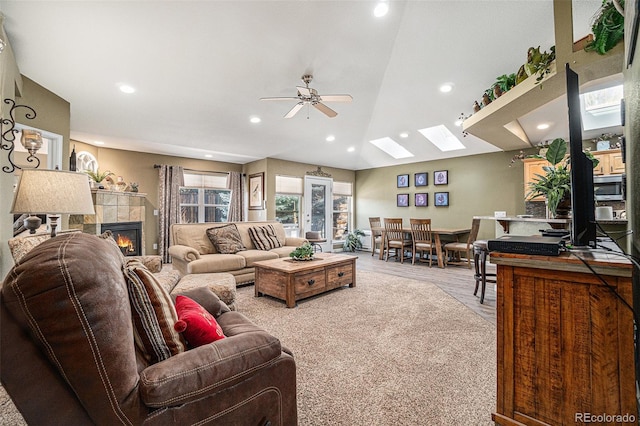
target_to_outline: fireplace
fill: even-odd
[[[142,254],[141,246],[142,242],[141,233],[142,235],[142,222],[123,222],[119,223],[105,223],[101,224],[101,233],[110,230],[114,239],[125,256],[138,256]]]

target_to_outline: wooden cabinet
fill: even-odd
[[[598,165],[594,170],[594,175],[620,174],[625,172],[625,166],[622,155],[621,150],[607,150],[605,151],[598,151],[592,152],[593,156],[600,161]]]
[[[604,151],[592,151],[593,156],[599,160],[599,164],[594,170],[594,176],[614,174],[620,174],[625,172],[625,166],[621,150],[608,150]],[[551,166],[549,162],[543,159],[530,158],[523,160],[524,166],[524,189],[525,199],[527,199],[527,195],[530,190],[529,183],[535,180],[537,174],[545,175],[543,166]],[[538,196],[529,201],[543,201],[546,199],[542,196]]]
[[[491,262],[497,264],[497,406],[492,418],[499,425],[572,425],[579,423],[575,413],[636,414],[633,321],[632,311],[617,298],[613,290],[632,307],[631,263],[622,258],[605,254],[589,253],[589,263],[613,289],[608,288],[574,256],[567,253],[557,257],[532,256],[491,252]]]
[[[543,169],[543,166],[550,166],[551,164],[547,161],[543,159],[538,159],[533,158],[529,159],[523,159],[524,167],[524,191],[525,199],[528,199],[527,195],[530,190],[529,183],[536,180],[536,175],[543,175],[546,173]],[[538,196],[530,200],[533,201],[544,201],[546,197],[542,196]]]

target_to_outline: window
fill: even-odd
[[[276,220],[283,224],[288,236],[299,236],[300,222],[301,200],[303,189],[303,180],[298,177],[291,177],[276,175],[276,188],[275,199],[276,209],[275,216]]]
[[[180,205],[181,223],[225,222],[228,220],[229,207],[231,199],[232,190],[226,189],[228,174],[224,173],[207,174],[185,173],[184,176],[185,186],[180,188]]]
[[[352,183],[348,182],[333,182],[333,240],[344,240],[347,234],[352,227],[352,212],[353,208],[352,201]]]

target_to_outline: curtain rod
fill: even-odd
[[[190,171],[198,172],[203,173],[231,173],[228,171],[208,171],[193,169],[187,168],[183,168],[183,170]],[[161,167],[162,166],[158,164],[154,164],[154,169],[157,169]]]

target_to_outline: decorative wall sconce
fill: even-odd
[[[13,99],[5,99],[4,103],[11,106],[8,118],[3,118],[0,122],[0,129],[1,139],[0,148],[4,151],[8,151],[8,156],[9,166],[5,166],[1,169],[6,173],[12,173],[17,169],[22,169],[13,162],[13,153],[15,146],[16,135],[19,131],[15,126],[15,111],[20,108],[25,108],[27,111],[25,115],[26,119],[33,119],[37,116],[34,109],[25,105],[17,105]],[[36,162],[33,168],[38,168],[40,164],[40,160],[35,155],[42,145],[42,137],[40,132],[33,130],[24,129],[22,132],[21,143],[29,153],[27,160],[29,162]]]

